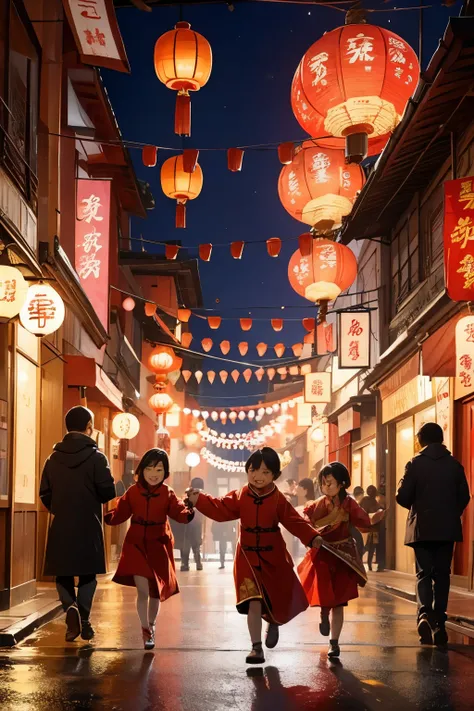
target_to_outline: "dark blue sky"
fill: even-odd
[[[343,24],[345,14],[329,7],[273,3],[238,4],[232,13],[223,5],[183,6],[183,18],[208,39],[213,49],[214,63],[210,81],[200,92],[192,95],[192,137],[185,142],[187,147],[226,147],[303,139],[305,135],[293,116],[290,104],[290,86],[295,69],[307,48],[325,32]],[[247,151],[243,171],[236,174],[228,172],[225,152],[201,152],[200,161],[204,175],[204,187],[200,197],[188,205],[188,228],[182,231],[174,228],[174,203],[163,195],[160,185],[160,163],[172,154],[161,151],[156,169],[143,168],[140,151],[132,151],[137,175],[150,183],[156,202],[156,208],[146,221],[133,221],[133,235],[160,241],[181,239],[184,245],[192,247],[205,242],[217,243],[246,240],[296,237],[307,228],[288,215],[279,202],[277,188],[280,165],[275,151]],[[153,50],[156,39],[179,20],[179,7],[154,7],[152,14],[132,8],[117,11],[120,27],[132,69],[130,76],[105,70],[104,78],[124,139],[180,148],[182,140],[173,133],[175,92],[169,90],[157,80],[153,66]],[[273,311],[251,311],[254,317],[300,317],[308,315],[308,303],[290,288],[287,277],[287,262],[298,243],[285,243],[278,259],[268,258],[264,244],[246,247],[242,261],[232,260],[228,249],[216,248],[210,263],[199,263],[206,308],[214,308],[218,298],[222,316],[247,314],[228,310],[240,306],[273,306]],[[217,342],[229,338],[234,347],[229,355],[238,360],[237,344],[241,339],[250,343],[249,358],[258,363],[254,346],[261,340],[272,345],[282,341],[288,346],[301,341],[305,332],[300,321],[286,325],[282,333],[274,333],[268,322],[255,323],[251,332],[242,334],[237,322],[224,322],[219,331],[211,331],[193,317],[191,321],[195,349],[205,335]],[[418,11],[371,13],[370,21],[398,33],[417,50],[418,44]],[[451,15],[459,12],[459,3],[452,8],[436,7],[424,11],[424,67],[432,55]],[[202,389],[205,393],[230,397],[225,405],[236,405],[243,400],[232,401],[232,397],[265,391],[265,379],[247,386],[241,378],[238,385]],[[226,365],[206,360],[204,369],[218,370]],[[282,305],[302,308],[279,311]]]

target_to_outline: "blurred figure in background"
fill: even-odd
[[[356,486],[354,489],[352,496],[357,502],[360,506],[360,503],[364,497],[365,493],[363,488],[360,486]]]
[[[303,497],[304,501],[304,506],[310,501],[315,501],[315,489],[314,484],[312,479],[308,478],[304,478],[298,482],[298,498]]]
[[[376,486],[371,485],[367,489],[366,496],[363,497],[360,503],[361,508],[369,514],[373,514],[382,509],[377,499],[378,493]],[[378,523],[368,535],[367,542],[365,549],[369,555],[367,560],[369,571],[372,571],[372,566],[374,554],[379,543],[379,525]],[[379,565],[379,560],[376,561]]]
[[[181,545],[181,565],[180,569],[183,573],[189,571],[189,563],[190,553],[192,549],[197,572],[203,570],[201,553],[201,549],[203,538],[203,516],[196,510],[194,519],[184,527],[182,534]],[[192,479],[191,483],[191,487],[197,489],[204,489],[204,482],[202,478],[197,477]]]
[[[284,495],[291,504],[292,506],[296,507],[298,504],[298,498],[297,483],[295,479],[290,478],[285,481],[286,486],[283,492]]]
[[[225,569],[225,558],[227,550],[227,545],[229,541],[231,544],[232,556],[235,557],[236,537],[236,525],[234,521],[224,522],[222,523],[214,521],[211,530],[214,542],[219,542],[220,569]]]
[[[363,536],[361,532],[354,526],[349,525],[350,534],[355,541],[357,550],[362,561],[364,553],[365,546]],[[352,496],[360,506],[361,501],[364,497],[364,489],[360,486],[356,486],[353,491]]]

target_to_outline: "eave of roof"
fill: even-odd
[[[342,242],[386,236],[399,216],[408,206],[416,192],[427,185],[449,156],[451,148],[450,132],[455,128],[465,126],[472,121],[474,100],[469,94],[474,87],[474,17],[455,17],[450,19],[445,34],[424,73],[401,121],[383,152],[340,232]]]

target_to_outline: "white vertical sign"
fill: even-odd
[[[339,368],[366,368],[370,367],[370,312],[341,312],[339,322]]]

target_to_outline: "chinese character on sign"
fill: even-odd
[[[342,173],[343,184],[343,188],[348,189],[351,187],[350,172],[346,170]]]
[[[312,161],[312,166],[311,170],[315,178],[315,183],[324,183],[329,181],[331,177],[327,174],[327,170],[330,166],[330,161],[327,154],[321,152],[314,155]]]
[[[93,248],[96,254],[102,247],[102,245],[99,245],[98,240],[101,236],[101,233],[96,231],[95,225],[92,228],[92,232],[88,233],[84,235],[84,240],[82,244],[85,253],[89,253]]]
[[[333,245],[323,246],[319,251],[319,258],[322,263],[321,269],[332,268],[336,267],[337,260],[336,253],[335,249]]]
[[[16,289],[17,287],[15,278],[10,280],[0,281],[0,301],[7,302],[14,302],[16,297]]]
[[[470,325],[469,323],[463,331],[467,334],[467,338],[464,340],[467,342],[474,342],[474,324],[470,323]]]
[[[298,178],[294,171],[290,171],[289,175],[288,184],[288,189],[291,196],[290,202],[293,204],[295,203],[295,196],[299,196],[301,195],[299,183]]]
[[[319,397],[323,396],[324,393],[323,384],[321,380],[314,380],[311,385],[311,394],[315,396]]]
[[[122,438],[127,438],[127,436],[130,431],[130,420],[125,418],[124,418],[120,420],[119,425],[119,429],[121,437]]]
[[[102,207],[100,202],[100,198],[92,194],[88,198],[84,198],[81,202],[85,204],[83,208],[82,220],[90,223],[93,219],[97,221],[102,221],[103,217],[97,214],[100,207]]]
[[[474,285],[474,256],[468,253],[460,262],[460,267],[456,272],[464,275],[464,289],[471,289]]]
[[[389,37],[389,55],[391,63],[402,64],[406,64],[406,58],[403,54],[407,52],[407,48],[404,42],[394,37]]]
[[[308,259],[305,257],[300,259],[299,265],[294,265],[293,271],[297,280],[300,285],[304,282],[306,278],[309,273],[309,264]]]
[[[451,242],[455,243],[462,242],[461,249],[465,249],[468,242],[474,239],[474,224],[469,216],[465,218],[459,218],[456,226],[451,234]]]
[[[463,368],[467,370],[471,370],[472,368],[472,362],[473,364],[472,358],[469,354],[465,354],[460,357],[460,364]]]
[[[83,255],[80,259],[79,265],[78,274],[80,278],[86,280],[91,274],[97,279],[99,278],[100,272],[101,261],[95,257],[98,252],[94,252],[87,255]]]
[[[44,329],[47,322],[54,319],[56,315],[56,305],[52,299],[45,294],[40,294],[38,293],[34,299],[32,299],[28,305],[28,317],[30,321],[37,321],[37,329]]]
[[[80,15],[88,19],[101,19],[101,14],[100,16],[98,12],[96,7],[96,0],[83,0],[77,4],[79,8],[86,8],[81,11]]]
[[[467,388],[472,386],[472,381],[471,376],[468,372],[462,371],[459,376],[461,381],[462,385]]]
[[[348,39],[348,43],[346,52],[346,56],[350,56],[349,63],[354,64],[359,60],[363,62],[372,62],[375,58],[369,54],[373,51],[373,37],[365,36],[362,32],[354,38]]]
[[[459,202],[465,202],[464,209],[474,209],[474,192],[472,188],[472,181],[466,181],[461,184],[461,190],[459,198]]]
[[[360,356],[359,351],[359,341],[351,341],[349,345],[349,356],[353,361],[357,361],[358,360]]]
[[[403,71],[402,67],[396,67],[395,70],[395,77],[397,78],[401,78],[403,73]]]
[[[327,68],[325,63],[328,59],[328,54],[325,52],[321,52],[321,53],[313,57],[309,61],[309,68],[311,73],[315,75],[312,84],[313,86],[317,86],[320,82],[322,86],[327,85],[326,74],[327,76]]]
[[[105,34],[98,29],[100,28],[95,28],[95,33],[88,29],[83,30],[86,37],[86,41],[88,45],[99,44],[105,47],[106,43]]]
[[[351,325],[350,327],[347,335],[358,336],[359,336],[363,333],[363,329],[360,323],[361,322],[356,319],[352,319]]]

